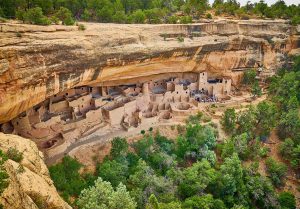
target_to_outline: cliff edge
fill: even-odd
[[[38,149],[33,141],[14,135],[7,135],[0,132],[0,149],[6,152],[11,147],[15,148],[19,151],[23,153],[23,160],[19,163],[12,160],[7,160],[4,165],[9,177],[9,185],[0,197],[0,202],[4,207],[6,209],[37,209],[41,207],[45,208],[66,209],[71,209],[71,207],[61,198],[56,190],[50,177],[49,172],[43,160],[43,154]]]

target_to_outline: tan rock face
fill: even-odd
[[[9,185],[0,197],[0,202],[4,207],[6,209],[37,209],[39,205],[37,202],[41,201],[46,208],[68,209],[72,208],[66,203],[62,199],[57,192],[49,175],[48,170],[43,160],[43,154],[38,149],[34,142],[30,140],[14,135],[7,135],[0,132],[0,150],[7,151],[11,147],[15,147],[18,151],[23,152],[23,160],[19,163],[11,160],[5,161],[5,168],[9,176]]]
[[[288,53],[296,50],[300,46],[299,30],[282,21],[219,21],[208,23],[202,23],[190,25],[127,25],[107,24],[85,23],[87,30],[83,31],[78,31],[77,27],[20,25],[5,23],[0,23],[0,124],[8,121],[24,111],[53,95],[73,87],[100,82],[106,85],[115,85],[121,83],[136,82],[141,79],[166,73],[207,71],[215,74],[232,77],[234,83],[240,78],[235,70],[257,67],[261,65],[268,69],[275,69],[283,64],[283,60]],[[183,42],[177,41],[180,36],[185,37]],[[21,31],[21,37],[17,37],[17,31]]]

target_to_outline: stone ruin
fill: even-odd
[[[228,97],[231,91],[231,79],[226,77],[209,79],[207,72],[184,74],[180,77],[169,77],[158,80],[150,80],[147,82],[116,86],[106,86],[94,84],[95,85],[77,87],[54,95],[43,102],[33,107],[9,122],[1,125],[2,132],[9,133],[14,133],[34,140],[41,149],[47,150],[64,143],[71,144],[94,128],[100,129],[107,126],[112,127],[121,127],[128,131],[142,126],[153,125],[160,121],[165,122],[174,118],[186,116],[198,110],[198,106],[202,103],[206,103],[217,102]]]

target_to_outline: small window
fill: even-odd
[[[227,80],[225,80],[225,83],[227,83]]]
[[[17,125],[19,125],[19,122],[16,122]]]
[[[188,94],[187,90],[186,93],[187,94]]]
[[[84,88],[80,88],[83,90],[84,90]]]
[[[178,95],[178,90],[177,93]]]
[[[68,96],[68,93],[64,94],[67,96]]]
[[[83,109],[83,104],[82,107]]]
[[[204,76],[204,73],[203,74]]]
[[[84,98],[82,98],[82,101],[84,101]]]
[[[54,95],[55,98],[57,95]]]
[[[92,105],[92,102],[90,102],[90,105]]]

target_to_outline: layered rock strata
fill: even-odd
[[[53,95],[77,86],[90,85],[94,83],[102,83],[106,86],[124,84],[152,77],[180,72],[200,72],[204,71],[220,76],[230,76],[234,84],[238,81],[241,70],[256,67],[261,67],[271,71],[284,64],[284,60],[289,53],[294,53],[299,47],[299,28],[290,25],[284,21],[230,21],[221,20],[212,22],[187,25],[127,25],[84,23],[87,29],[80,32],[77,27],[51,26],[38,26],[4,23],[0,23],[0,124],[6,122]]]

